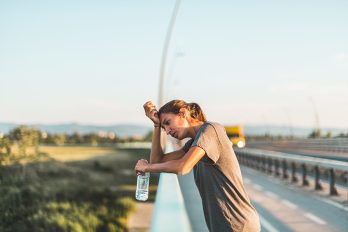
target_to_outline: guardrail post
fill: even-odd
[[[291,181],[295,183],[296,182],[298,182],[298,179],[296,175],[296,166],[295,162],[293,162],[291,163],[292,171],[292,176]]]
[[[268,170],[267,170],[270,175],[272,172],[272,158],[268,158]]]
[[[261,170],[261,157],[256,157],[255,161],[256,163],[256,168],[257,170]]]
[[[249,155],[248,160],[248,166],[252,168],[253,166],[253,156],[251,155]]]
[[[267,172],[267,162],[266,157],[262,157],[262,170],[263,172]]]
[[[250,167],[251,166],[250,163],[250,155],[247,155],[245,158],[245,165]]]
[[[250,167],[254,168],[254,156],[249,156],[249,163]]]
[[[241,162],[245,165],[247,166],[248,159],[248,155],[249,154],[245,153],[246,154],[242,153],[238,155],[238,158],[240,158]]]
[[[330,195],[338,195],[337,188],[336,190],[335,183],[335,174],[334,169],[331,168],[329,171],[330,183]]]
[[[238,156],[240,157],[242,162],[243,162],[243,164],[247,166],[248,161],[249,157],[248,159],[249,155],[247,153],[243,154],[243,153],[240,155]]]
[[[300,165],[302,166],[302,185],[304,186],[308,186],[309,184],[308,180],[307,179],[307,169],[305,164]]]
[[[258,170],[260,170],[260,164],[259,166],[260,162],[260,157],[255,157],[254,160],[255,169]]]
[[[316,166],[314,167],[315,175],[315,190],[321,190],[323,189],[321,184],[320,181],[320,171],[318,166]]]
[[[253,155],[249,157],[249,166],[253,168],[255,168],[254,163],[254,156]]]
[[[283,177],[284,179],[288,179],[287,167],[287,163],[285,159],[282,161],[283,171]]]
[[[262,172],[263,171],[262,158],[263,157],[258,157],[260,158],[256,161],[258,161],[258,165],[256,166],[258,166],[260,171]]]
[[[275,159],[275,176],[279,177],[278,176],[280,175],[279,170],[279,160],[277,159]]]
[[[253,165],[254,169],[258,170],[258,157],[254,156],[252,160],[253,161]]]

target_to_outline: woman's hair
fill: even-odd
[[[185,101],[181,100],[172,100],[161,107],[158,111],[158,116],[159,116],[163,113],[168,113],[179,114],[181,108],[185,108],[186,109],[190,112],[190,116],[193,118],[203,122],[205,122],[207,121],[205,116],[200,106],[196,103],[186,103]]]

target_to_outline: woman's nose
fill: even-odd
[[[170,130],[168,127],[165,127],[165,131],[167,135],[169,134]]]

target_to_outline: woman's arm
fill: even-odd
[[[152,142],[150,156],[150,163],[159,163],[162,161],[164,154],[161,144],[161,127],[159,126],[154,126],[154,128],[152,138]]]
[[[147,101],[143,106],[145,113],[145,114],[154,124],[154,126],[152,138],[152,142],[150,156],[150,163],[156,163],[161,162],[162,159],[164,154],[163,155],[163,150],[161,146],[161,125],[156,107],[151,101]]]
[[[166,162],[172,160],[177,160],[181,158],[185,155],[185,151],[181,149],[173,151],[174,152],[164,153],[163,152],[162,148],[159,144],[161,143],[159,141],[155,141],[154,137],[153,140],[150,155],[150,163],[161,163]]]
[[[199,161],[205,154],[205,152],[202,148],[195,146],[196,147],[191,147],[189,151],[181,158],[176,160],[172,160],[166,161],[162,163],[149,163],[145,160],[139,160],[135,167],[135,171],[138,172],[163,172],[174,173],[180,175],[184,175],[191,171],[192,169]]]
[[[145,113],[145,114],[154,124],[154,126],[152,138],[152,142],[150,154],[150,163],[160,163],[165,162],[169,160],[178,159],[183,157],[185,153],[183,150],[180,150],[164,154],[161,144],[161,124],[159,119],[157,110],[154,104],[150,101],[148,101],[143,105]]]

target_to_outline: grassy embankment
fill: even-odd
[[[0,166],[0,231],[82,231],[127,231],[127,217],[134,208],[134,198],[136,179],[133,168],[137,160],[148,156],[149,151],[145,149],[121,150],[115,150],[111,148],[89,147],[64,147],[42,146],[40,150],[40,155],[19,159],[13,159],[12,163]],[[158,180],[157,176],[152,175],[150,185],[150,201],[154,200]]]

